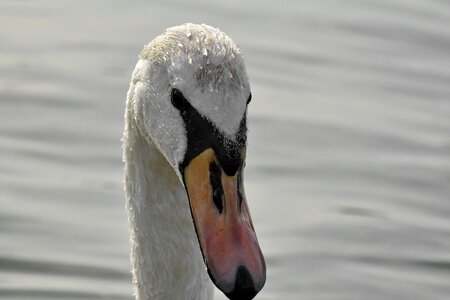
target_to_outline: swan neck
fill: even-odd
[[[174,170],[150,139],[144,138],[137,129],[133,121],[126,118],[124,138],[125,185],[126,199],[131,237],[131,257],[134,288],[137,300],[158,299],[212,299],[212,284],[207,274],[196,236],[185,190]]]

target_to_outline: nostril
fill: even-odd
[[[251,276],[247,269],[243,266],[240,266],[237,271],[234,288],[232,292],[226,294],[229,299],[236,300],[248,300],[252,299],[256,296],[257,292],[255,289],[253,281]]]
[[[210,178],[212,189],[212,195],[214,203],[220,213],[222,213],[223,209],[223,197],[224,197],[222,184],[221,181],[221,170],[219,166],[214,162],[213,161],[210,165]]]

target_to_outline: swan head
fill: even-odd
[[[243,59],[236,44],[225,33],[206,25],[187,24],[171,28],[148,44],[142,52],[134,73],[129,97],[132,101],[132,116],[138,129],[145,138],[154,143],[176,172],[186,192],[198,240],[209,275],[215,285],[231,299],[252,299],[262,288],[265,282],[265,264],[252,223],[243,186],[243,171],[246,155],[246,113],[251,94]]]

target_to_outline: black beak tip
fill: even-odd
[[[225,295],[232,300],[249,300],[254,298],[258,292],[256,290],[251,276],[247,269],[243,266],[240,266],[237,271],[236,276],[234,289],[230,292]]]

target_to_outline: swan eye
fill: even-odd
[[[185,97],[183,95],[178,89],[174,88],[171,93],[171,102],[176,109],[183,111],[187,108],[186,105],[187,101]]]
[[[252,98],[252,95],[251,92],[247,100],[246,104],[249,104],[250,103]]]

